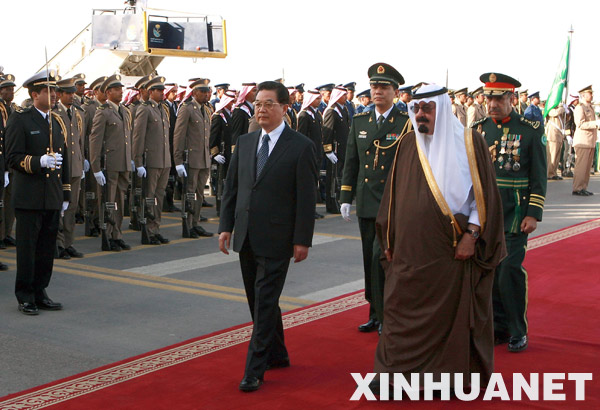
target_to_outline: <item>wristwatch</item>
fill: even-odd
[[[478,231],[475,231],[470,229],[466,229],[465,232],[470,234],[474,237],[473,238],[477,240],[479,238],[480,234]]]

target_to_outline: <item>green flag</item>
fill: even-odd
[[[568,37],[566,46],[564,50],[558,70],[549,93],[543,114],[545,118],[551,109],[555,108],[562,102],[563,94],[567,81],[569,60],[570,48],[570,38]]]

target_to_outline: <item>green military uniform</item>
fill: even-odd
[[[369,319],[383,320],[383,291],[385,278],[383,270],[379,262],[381,251],[376,237],[375,221],[383,194],[389,170],[393,166],[396,150],[401,136],[411,130],[408,114],[394,105],[384,121],[378,126],[379,113],[375,110],[355,115],[348,136],[340,197],[341,204],[351,204],[354,197],[356,198],[356,207],[362,243],[365,278],[365,297],[370,303]],[[386,75],[399,77],[401,81],[395,80],[395,84],[403,83],[402,76],[392,67],[385,64],[377,64],[368,69],[371,83],[385,83]],[[383,77],[377,81],[377,76]]]
[[[527,336],[527,273],[522,264],[526,251],[528,234],[521,232],[520,226],[524,218],[530,216],[541,222],[547,185],[546,142],[543,126],[537,122],[532,122],[513,110],[508,117],[500,121],[487,117],[474,123],[472,127],[483,135],[489,147],[494,167],[503,207],[505,236],[508,255],[496,269],[493,298],[494,310],[494,327],[496,335],[510,334],[511,340]]]

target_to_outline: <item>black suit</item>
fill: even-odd
[[[283,287],[294,245],[311,246],[314,227],[315,187],[317,177],[314,144],[306,137],[292,130],[286,125],[272,151],[259,177],[255,178],[257,152],[261,131],[239,136],[229,167],[222,203],[219,232],[233,232],[233,250],[240,253],[240,263],[247,297],[254,324],[246,365],[245,375],[262,378],[269,362],[287,358],[287,352],[283,340],[283,327],[278,302]]]

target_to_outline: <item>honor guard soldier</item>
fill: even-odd
[[[335,86],[336,85],[332,83],[328,83],[317,87],[315,88],[321,93],[322,99],[322,100],[318,108],[318,109],[322,115],[323,114],[329,103],[332,91]]]
[[[517,108],[517,113],[523,116],[528,106],[528,91],[527,89],[525,90],[521,90],[519,93],[519,102]]]
[[[8,164],[14,171],[14,186],[12,200],[15,209],[17,246],[17,270],[15,292],[19,305],[19,310],[26,315],[38,315],[39,309],[48,310],[61,310],[62,304],[51,301],[46,292],[52,274],[55,248],[60,216],[67,208],[70,198],[70,173],[67,154],[63,156],[65,150],[66,132],[65,125],[58,115],[50,111],[55,102],[55,90],[56,76],[53,69],[36,74],[22,85],[27,88],[33,103],[32,107],[15,112],[8,120],[6,135],[6,156]]]
[[[349,114],[349,118],[352,119],[356,113],[356,108],[354,102],[353,104],[353,100],[355,96],[355,92],[356,82],[351,82],[349,83],[343,85],[343,86],[347,91],[347,99],[345,104],[346,108],[347,109]]]
[[[298,115],[302,108],[304,95],[305,91],[304,87],[305,83],[302,83],[295,86],[297,93],[295,102],[292,104],[292,108]]]
[[[467,121],[468,127],[472,127],[472,124],[486,117],[487,115],[485,106],[483,105],[485,98],[483,94],[483,87],[480,87],[473,91],[473,96],[474,100],[472,105],[468,108],[467,113]]]
[[[5,133],[9,116],[19,107],[13,102],[14,97],[15,79],[14,75],[8,74],[0,73],[0,152],[1,159],[4,163],[3,168],[3,174],[4,178],[1,185],[4,189],[3,194],[0,198],[3,199],[3,207],[0,211],[0,249],[4,249],[8,246],[16,246],[16,240],[11,236],[14,222],[14,209],[11,202],[12,186],[11,184],[13,172],[11,168],[7,165],[5,153],[6,144]],[[7,270],[8,266],[4,264],[0,264],[0,270]]]
[[[561,180],[564,178],[558,175],[558,168],[565,139],[566,120],[568,105],[560,103],[556,106],[548,111],[548,120],[546,126],[546,132],[548,143],[547,147],[548,179],[555,180]]]
[[[216,97],[209,102],[213,106],[213,110],[217,111],[216,110],[216,105],[220,100],[225,93],[229,88],[230,84],[228,83],[223,83],[219,84],[215,84],[215,90],[214,94]]]
[[[594,152],[596,146],[599,121],[597,120],[592,103],[593,97],[593,91],[591,85],[580,90],[581,102],[575,107],[573,116],[576,129],[574,135],[573,142],[576,158],[573,183],[573,190],[571,194],[581,196],[590,196],[594,194],[587,190],[590,177],[590,170],[593,162]]]
[[[53,112],[59,115],[66,128],[66,134],[65,142],[67,147],[63,155],[67,157],[70,168],[71,199],[68,207],[61,219],[62,230],[58,232],[57,239],[58,257],[62,259],[81,258],[85,255],[73,248],[76,220],[75,216],[78,209],[82,179],[85,178],[84,169],[84,141],[85,133],[84,110],[73,102],[76,90],[74,78],[61,80],[57,82],[57,93],[58,102]]]
[[[293,110],[292,106],[292,102],[295,102],[297,91],[294,87],[287,87],[290,103],[286,112],[284,116],[284,120],[293,130],[297,130],[297,116],[296,111]]]
[[[326,197],[326,210],[330,213],[339,214],[339,187],[337,182],[342,176],[342,171],[344,164],[348,134],[351,120],[345,105],[347,97],[347,91],[342,87],[335,87],[331,93],[328,105],[323,116],[323,147],[325,155],[328,160],[326,164],[326,187],[325,191]]]
[[[453,114],[457,117],[463,126],[467,126],[467,119],[465,103],[467,98],[467,88],[463,88],[454,92],[455,101],[452,107]]]
[[[175,186],[177,173],[175,167],[175,163],[173,159],[173,155],[174,151],[173,146],[173,139],[176,120],[179,106],[175,101],[177,95],[178,87],[177,83],[165,83],[164,99],[163,102],[168,110],[169,114],[169,121],[170,125],[169,132],[169,144],[171,155],[171,165],[169,177],[165,195],[165,200],[163,206],[163,212],[177,212],[181,210],[174,205],[174,198]]]
[[[169,147],[169,123],[168,112],[162,103],[165,78],[158,75],[144,85],[148,92],[148,100],[142,103],[137,107],[134,121],[133,134],[133,147],[134,159],[138,177],[147,179],[146,198],[155,198],[155,204],[149,211],[154,217],[147,222],[147,228],[150,235],[150,244],[154,245],[165,244],[170,241],[161,235],[159,231],[161,220],[163,202],[169,174],[171,158]]]
[[[147,83],[155,77],[154,75],[149,75],[142,77],[135,83],[134,88],[139,91],[139,99],[131,104],[129,108],[131,112],[133,118],[135,119],[137,108],[144,102],[148,101],[149,97],[149,91],[147,88]]]
[[[122,232],[124,200],[129,182],[129,172],[135,168],[132,159],[132,117],[129,109],[120,103],[123,95],[123,86],[120,75],[115,74],[105,79],[101,86],[101,91],[107,98],[106,103],[101,105],[94,116],[92,130],[90,134],[90,156],[91,168],[95,181],[102,187],[107,184],[107,188],[103,192],[109,193],[107,198],[100,198],[104,202],[117,203],[116,208],[112,212],[112,217],[114,224],[106,224],[106,234],[110,248],[104,250],[117,251],[131,249],[130,245],[124,242]]]
[[[74,85],[76,89],[74,97],[74,101],[73,103],[81,108],[84,104],[86,99],[85,94],[85,89],[86,89],[85,85],[87,84],[85,80],[85,74],[79,73],[72,77],[74,81]]]
[[[529,120],[512,110],[511,100],[514,89],[519,87],[520,83],[512,77],[497,73],[487,73],[480,76],[480,80],[484,83],[484,94],[487,101],[488,117],[474,123],[472,127],[483,135],[488,145],[494,167],[503,207],[505,239],[508,255],[495,270],[493,296],[494,316],[494,330],[497,344],[508,342],[508,351],[518,352],[526,349],[528,345],[527,332],[527,272],[522,265],[526,251],[528,235],[536,229],[538,221],[542,220],[547,182],[546,175],[546,141],[543,125]]]
[[[400,111],[407,113],[408,113],[408,103],[411,101],[412,97],[412,86],[408,86],[399,89],[399,97],[398,101],[396,105]]]
[[[358,331],[365,332],[379,330],[383,317],[383,293],[385,278],[380,262],[381,251],[376,237],[375,222],[386,183],[389,170],[393,164],[398,143],[405,134],[412,130],[410,121],[406,112],[401,112],[394,103],[394,99],[398,94],[399,85],[405,84],[402,75],[390,64],[378,63],[369,67],[368,72],[375,109],[355,116],[348,138],[340,198],[342,216],[346,221],[350,221],[350,208],[353,198],[356,197],[356,207],[362,244],[365,286],[365,297],[370,304],[368,321],[358,327]]]
[[[374,109],[374,105],[372,104],[371,99],[370,89],[367,89],[356,95],[360,103],[361,104],[357,106],[356,113],[359,114],[366,111],[370,111]]]
[[[540,104],[540,99],[539,92],[536,91],[529,96],[530,104],[525,111],[523,115],[526,118],[534,122],[539,122],[543,128],[545,125],[544,117],[542,111],[539,106]]]
[[[232,143],[232,153],[233,151],[238,137],[249,132],[251,121],[255,122],[254,117],[254,108],[253,104],[256,97],[256,83],[243,83],[242,88],[238,96],[232,115],[231,133]]]
[[[86,98],[83,105],[85,126],[84,153],[84,170],[87,174],[88,178],[85,182],[85,196],[89,195],[93,198],[97,197],[98,188],[96,181],[89,172],[90,170],[90,153],[89,146],[90,134],[92,129],[94,116],[97,110],[102,104],[106,103],[106,96],[100,89],[101,84],[109,77],[105,76],[101,76],[96,79],[89,85],[94,94],[94,98]],[[99,220],[99,203],[86,198],[86,218],[88,218],[85,235],[93,237],[97,237],[100,233]]]
[[[189,233],[189,237],[194,238],[201,236],[209,237],[214,235],[199,225],[200,210],[204,199],[204,188],[209,177],[211,162],[209,146],[211,113],[206,104],[210,100],[211,90],[208,79],[199,79],[189,85],[192,92],[192,99],[181,106],[177,118],[174,134],[174,159],[176,170],[179,176],[187,178],[187,192],[182,193],[182,201],[186,201],[186,194],[196,194],[196,199],[193,204],[193,209],[188,209],[186,221]]]
[[[323,119],[320,112],[317,110],[322,98],[320,93],[315,89],[305,93],[303,104],[300,112],[298,115],[298,127],[297,131],[309,138],[315,144],[316,152],[316,169],[320,169],[324,153],[322,143],[322,135]],[[315,219],[322,219],[324,216],[315,210]],[[320,192],[316,195],[319,196]]]

